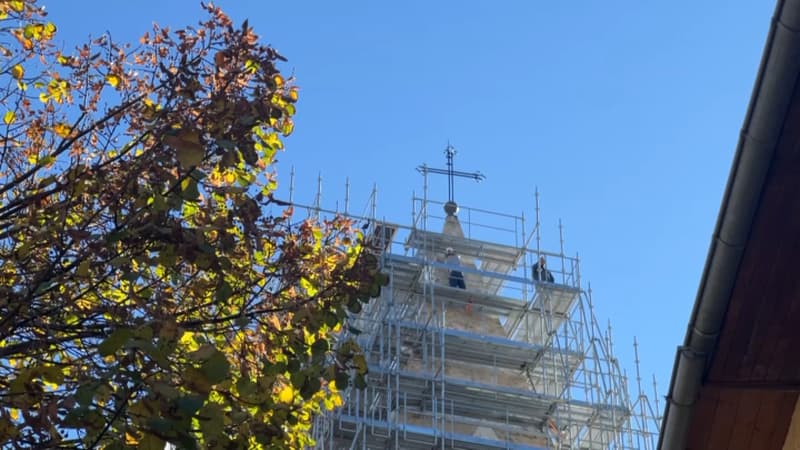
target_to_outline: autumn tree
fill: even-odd
[[[0,429],[0,448],[127,448],[162,449],[167,441],[181,448],[301,448],[310,443],[309,430],[313,414],[341,403],[339,392],[351,379],[363,384],[364,360],[354,342],[335,342],[347,310],[359,311],[361,304],[378,295],[384,278],[377,270],[376,257],[363,247],[359,228],[342,216],[318,222],[294,218],[290,207],[276,200],[275,154],[284,147],[281,138],[292,132],[298,90],[276,67],[284,57],[260,43],[247,22],[237,27],[217,6],[202,5],[209,17],[196,26],[174,31],[156,26],[135,45],[121,45],[104,35],[74,50],[62,51],[54,43],[55,27],[34,0],[0,1],[0,118]]]

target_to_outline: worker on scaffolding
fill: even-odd
[[[445,263],[455,268],[451,268],[449,276],[449,287],[457,287],[461,289],[466,289],[464,277],[463,273],[456,268],[462,266],[460,256],[456,254],[453,248],[447,247],[445,252],[446,256]]]
[[[552,274],[546,267],[546,260],[544,256],[540,254],[539,261],[535,264],[534,264],[532,269],[533,277],[534,281],[543,281],[547,282],[554,283],[554,278]]]

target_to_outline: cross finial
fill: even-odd
[[[430,173],[447,175],[448,179],[448,201],[445,206],[445,210],[448,215],[455,215],[458,208],[454,200],[454,177],[471,178],[478,182],[484,180],[485,176],[479,172],[470,172],[456,171],[454,168],[454,157],[457,152],[455,148],[448,142],[447,146],[445,149],[446,163],[447,169],[442,169],[432,168],[425,165],[418,166],[417,170],[424,175]]]
[[[454,147],[448,142],[447,146],[444,152],[446,157],[447,172],[448,178],[448,202],[454,202],[454,162],[454,158],[456,151]]]

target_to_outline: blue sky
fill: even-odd
[[[408,222],[412,189],[420,192],[422,179],[413,168],[422,163],[443,167],[442,151],[449,140],[457,149],[456,169],[481,171],[488,177],[481,185],[466,181],[456,183],[456,200],[465,205],[532,217],[535,186],[540,189],[545,242],[557,244],[559,218],[563,219],[568,254],[581,254],[583,279],[591,281],[599,321],[611,318],[617,352],[626,367],[632,368],[632,338],[638,336],[644,375],[656,374],[663,394],[669,382],[676,346],[682,343],[738,137],[754,81],[774,5],[770,2],[652,2],[416,1],[279,2],[218,0],[238,24],[247,17],[260,36],[290,59],[282,68],[297,77],[301,92],[295,131],[277,168],[285,189],[291,165],[296,168],[295,200],[312,203],[318,174],[324,178],[324,204],[343,203],[345,178],[349,176],[353,209],[362,209],[374,182],[379,188],[378,212],[389,220]],[[186,0],[92,1],[72,2],[44,0],[67,48],[110,29],[113,39],[135,41],[154,22],[175,27],[191,24],[203,15],[198,2]],[[446,200],[445,179],[432,179],[431,195]]]

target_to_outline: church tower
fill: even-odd
[[[594,317],[590,293],[583,289],[578,258],[566,255],[562,248],[541,249],[538,196],[533,230],[527,233],[524,217],[458,205],[454,198],[454,179],[461,176],[481,181],[482,174],[456,171],[453,167],[454,150],[447,146],[447,170],[420,166],[426,184],[422,198],[414,198],[412,224],[402,225],[372,218],[368,242],[379,252],[383,270],[391,278],[382,295],[349,321],[369,365],[366,389],[347,388],[342,408],[317,419],[314,431],[318,449],[630,449],[654,448],[658,425],[653,408],[642,393],[640,379],[638,397],[629,396],[626,377],[613,354],[609,333],[601,329]],[[442,202],[427,199],[429,174],[448,175],[448,201]]]

